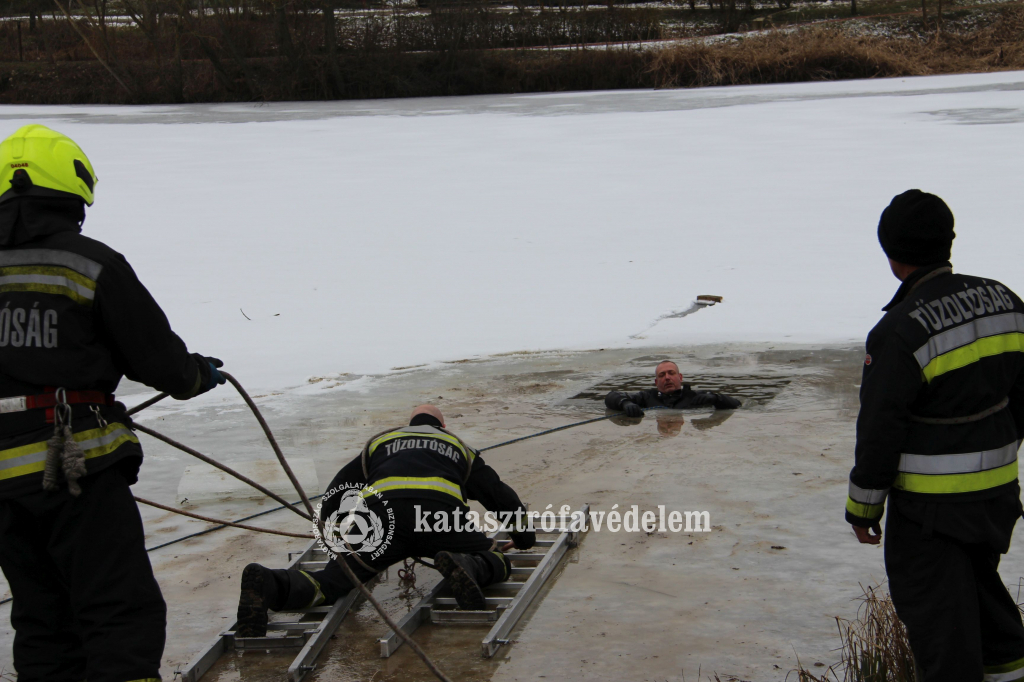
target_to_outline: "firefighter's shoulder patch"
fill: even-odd
[[[872,357],[870,354],[866,354],[864,364],[869,367],[872,363]]]

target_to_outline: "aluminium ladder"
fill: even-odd
[[[288,669],[287,678],[288,682],[299,682],[313,669],[315,660],[339,626],[347,613],[363,599],[359,589],[352,589],[348,594],[333,605],[312,607],[285,612],[292,618],[268,623],[268,635],[264,637],[243,638],[235,636],[236,622],[227,630],[221,632],[205,650],[194,658],[184,670],[179,671],[183,682],[198,682],[222,656],[233,650],[264,650],[301,647],[300,651]],[[330,559],[314,539],[302,552],[289,552],[289,569],[311,571],[322,570]],[[370,590],[376,584],[378,576],[365,583]]]
[[[446,624],[495,623],[482,641],[482,655],[490,659],[508,640],[509,635],[564,558],[568,550],[578,545],[580,532],[568,530],[572,515],[557,515],[554,530],[534,529],[538,536],[534,549],[506,554],[512,564],[512,576],[526,576],[526,580],[510,580],[483,588],[489,609],[481,611],[459,610],[446,581],[443,579],[398,622],[399,629],[410,635],[424,622]],[[379,640],[382,658],[390,657],[402,644],[401,639],[394,631],[390,631]],[[508,532],[499,531],[490,536],[500,542],[508,540]],[[583,518],[589,521],[589,505],[585,504],[577,513],[582,512]]]

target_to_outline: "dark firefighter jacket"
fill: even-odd
[[[608,408],[614,410],[622,410],[625,402],[632,402],[643,408],[648,407],[664,407],[672,409],[685,409],[712,406],[717,409],[734,409],[740,407],[741,403],[738,399],[728,396],[711,392],[696,392],[691,389],[689,384],[684,384],[681,390],[665,394],[656,389],[646,389],[636,392],[628,392],[612,391],[606,396],[605,403]]]
[[[1024,423],[1024,304],[1017,295],[995,280],[952,273],[949,262],[916,270],[906,279],[867,338],[861,390],[854,467],[851,473],[845,519],[851,524],[866,527],[878,523],[891,490],[892,503],[918,517],[928,504],[957,502],[956,513],[964,518],[999,498],[1019,497],[1017,454]],[[1020,509],[1019,500],[1002,506]]]
[[[54,434],[44,409],[19,410],[19,397],[53,394],[55,388],[112,394],[123,375],[178,397],[188,397],[198,391],[203,372],[125,259],[107,246],[79,234],[85,213],[78,199],[19,198],[0,204],[0,400],[0,424],[0,500],[41,489],[47,439]],[[125,463],[129,479],[134,482],[142,454],[122,404],[72,405],[74,436],[85,452],[88,471],[93,473],[131,456],[135,461]],[[89,407],[100,409],[100,419]]]
[[[332,482],[321,508],[319,517],[326,518],[338,508],[344,488],[367,486],[363,493],[364,498],[380,493],[386,498],[407,498],[436,500],[465,508],[467,500],[477,500],[490,512],[514,512],[526,508],[514,490],[500,479],[497,473],[483,461],[477,452],[448,431],[430,424],[421,424],[396,429],[377,435],[369,441],[361,454],[341,469]],[[533,532],[514,533],[509,534],[519,549],[526,549],[534,544],[535,537]]]

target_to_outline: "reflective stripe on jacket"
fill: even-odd
[[[464,488],[477,453],[450,432],[428,425],[418,425],[399,428],[379,434],[369,441],[362,454],[362,466],[369,485],[363,493],[364,498],[380,492],[393,497],[412,497],[431,498],[464,504],[467,499]]]

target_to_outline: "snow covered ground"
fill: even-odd
[[[101,182],[84,231],[124,252],[192,349],[223,358],[240,379],[255,388],[286,388],[326,374],[382,372],[389,368],[517,350],[735,341],[842,342],[861,340],[896,287],[873,233],[880,213],[894,194],[915,186],[944,196],[957,217],[954,265],[1024,288],[1017,260],[1024,246],[1021,160],[1024,156],[1024,72],[994,74],[674,91],[630,91],[361,102],[139,107],[0,107],[3,131],[41,121],[75,138],[92,158]],[[703,293],[723,295],[726,304],[681,320],[664,322],[642,342],[627,338],[655,318]]]

